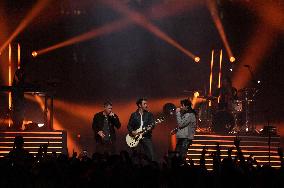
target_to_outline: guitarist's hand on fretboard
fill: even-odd
[[[138,132],[136,131],[132,131],[131,134],[131,136],[136,137],[134,136],[138,135]]]

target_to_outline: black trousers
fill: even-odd
[[[142,138],[144,139],[140,140],[139,145],[135,148],[133,148],[133,152],[136,152],[141,153],[146,155],[149,160],[154,161],[155,161],[155,156],[153,146],[152,139],[150,138]]]
[[[184,159],[182,160],[185,160],[187,155],[188,149],[192,143],[192,140],[187,138],[177,138],[177,142],[175,151]]]
[[[114,142],[105,143],[97,142],[95,146],[95,152],[100,153],[102,154],[107,153],[111,155],[116,154],[116,143]]]

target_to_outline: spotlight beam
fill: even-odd
[[[216,27],[218,31],[224,45],[227,53],[229,57],[231,62],[234,62],[235,60],[234,56],[229,45],[224,29],[221,21],[219,16],[218,15],[217,7],[216,6],[216,2],[211,0],[207,0],[207,5],[213,20]]]
[[[68,132],[67,130],[68,135],[67,133],[67,148],[69,148],[69,154],[73,154],[70,152],[72,151],[71,148],[75,149],[73,150],[75,151],[79,151],[77,152],[81,151],[81,147],[77,144],[76,143],[75,141]],[[38,104],[43,112],[44,110],[44,103],[43,99],[38,96],[26,95],[25,94],[26,99],[27,99],[34,102],[38,103]],[[56,117],[54,117],[54,125],[56,130],[64,130],[63,126],[60,123]]]
[[[232,81],[234,86],[239,89],[246,87],[248,83],[251,80],[250,73],[242,66],[246,65],[250,65],[256,72],[261,63],[258,62],[261,62],[265,53],[266,55],[269,48],[270,50],[274,40],[272,36],[276,36],[274,31],[270,28],[262,26],[264,25],[260,23],[254,34],[252,38],[249,42],[249,46],[245,51],[241,58],[241,62],[234,72]]]
[[[84,41],[107,34],[120,30],[132,23],[135,21],[128,18],[123,18],[123,19],[109,23],[104,26],[101,26],[104,28],[97,28],[92,30],[88,32],[59,43],[43,49],[36,51],[33,52],[33,56],[35,57],[54,50],[60,48]],[[201,1],[193,1],[181,0],[177,0],[177,2],[173,3],[168,3],[165,5],[158,5],[154,6],[147,11],[146,12],[149,17],[155,19],[173,15],[177,13],[181,13],[191,8],[200,3],[195,3],[198,2],[203,2]],[[175,45],[180,50],[189,56],[193,57],[194,56],[196,62],[197,62],[201,61],[199,57],[197,57],[187,50],[170,38],[168,38],[168,43]],[[163,37],[167,38],[167,34],[160,33],[164,36]],[[156,28],[152,26],[152,30],[156,30]],[[155,32],[159,32],[159,30]],[[156,10],[153,9],[158,9]]]
[[[275,3],[268,1],[253,1],[250,3],[243,4],[252,8],[252,11],[256,11],[260,20],[257,27],[250,40],[248,47],[242,55],[240,63],[233,75],[233,79],[232,80],[235,87],[239,89],[246,87],[251,79],[250,74],[248,70],[244,69],[244,65],[250,65],[254,70],[256,72],[261,64],[263,58],[272,47],[274,41],[279,33],[284,29],[283,24],[284,26],[284,16],[283,12],[279,6]],[[256,6],[249,6],[254,5]]]
[[[193,59],[197,58],[196,57],[193,53],[186,49],[177,42],[174,40],[164,32],[159,29],[158,27],[153,24],[143,15],[137,12],[131,10],[126,6],[122,4],[117,1],[109,0],[103,0],[99,1],[107,5],[116,11],[126,16],[130,19],[135,23],[146,29],[159,38],[171,45],[175,47],[181,51],[189,57]]]
[[[128,25],[132,21],[128,19],[122,19],[120,20],[111,22],[99,28],[94,29],[81,35],[74,37],[62,42],[49,47],[38,51],[34,51],[33,54],[34,57],[56,49],[71,45],[77,43],[85,41],[99,36],[108,34],[112,32],[117,31]]]
[[[147,11],[145,15],[150,15],[149,17],[152,19],[159,19],[172,16],[180,15],[183,13],[188,11],[198,5],[203,5],[205,1],[203,0],[177,0],[173,1],[170,1],[161,3],[153,6]]]
[[[5,6],[4,5],[5,2],[4,1],[0,1],[0,29],[1,27],[0,36],[0,44],[3,44],[8,37],[8,33],[7,20],[4,18],[8,17],[6,16],[6,12],[4,10]],[[1,72],[0,70],[1,75],[0,76],[2,80],[3,80],[5,84],[8,84],[8,78],[7,73],[6,69],[7,71],[6,65],[10,62],[8,62],[6,57],[3,52],[1,56],[1,51],[0,53],[0,57],[1,63],[0,61]]]
[[[32,20],[44,9],[51,0],[40,0],[32,9],[21,22],[19,25],[8,39],[0,48],[0,54],[10,42],[21,32],[25,29]]]

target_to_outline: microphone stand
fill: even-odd
[[[253,72],[251,68],[252,67],[248,65],[244,65],[244,66],[249,69],[248,70],[250,74],[252,79],[252,83],[254,84],[254,88],[255,88],[253,91],[251,103],[252,102],[255,100],[253,99],[259,91],[259,85],[255,78],[255,74]],[[254,119],[255,119],[254,116],[255,115],[254,110],[254,104],[252,108],[252,113],[251,115],[253,116],[251,124],[251,130],[253,133],[257,132],[256,129]],[[248,116],[249,112],[247,111],[249,111],[248,107],[249,109],[249,104],[250,100],[248,98],[248,94],[246,93],[247,94],[245,99],[246,103],[246,127],[248,124]]]

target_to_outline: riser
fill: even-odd
[[[55,138],[57,139],[53,138],[24,138],[24,142],[26,143],[27,142],[46,142],[44,143],[53,142],[62,142],[63,138]],[[5,142],[12,142],[15,140],[13,139],[0,139],[0,143]]]
[[[213,168],[213,160],[210,154],[216,151],[216,143],[219,143],[221,154],[221,159],[222,159],[228,156],[228,148],[233,147],[232,156],[235,157],[236,153],[236,148],[235,150],[234,142],[235,136],[221,135],[204,135],[198,134],[200,135],[195,135],[193,142],[188,151],[187,156],[188,156],[187,160],[192,159],[196,165],[199,165],[199,162],[203,148],[206,145],[207,152],[205,158],[206,162],[206,166],[209,170]],[[261,166],[269,163],[269,154],[268,137],[256,136],[239,136],[240,142],[240,146],[245,157],[247,158],[252,154]],[[275,167],[280,167],[280,162],[277,149],[280,145],[280,137],[272,137],[270,144],[270,164]]]
[[[213,159],[206,159],[205,163],[207,167],[208,166],[213,166]],[[269,163],[269,160],[259,160],[257,159],[258,164],[261,165],[265,165]],[[272,165],[276,165],[280,166],[281,164],[279,160],[278,161],[276,160],[270,160],[270,164]],[[199,165],[200,163],[200,159],[192,159],[192,161],[193,161],[195,165]],[[222,157],[221,161],[223,159]],[[189,160],[186,161],[189,162]]]
[[[279,168],[282,166],[280,164],[274,163],[270,163],[271,166],[275,168]],[[205,165],[208,170],[212,170],[213,168],[213,164],[209,163],[211,164],[205,164]],[[260,164],[258,165],[262,165],[260,166],[265,165],[268,163],[264,164]],[[199,163],[194,163],[195,165],[199,165]]]
[[[266,161],[262,161],[264,162],[258,161],[258,164],[261,165],[265,165],[269,163],[270,162]],[[206,166],[212,166],[213,168],[213,161],[209,161],[208,163],[206,160],[206,164],[205,162]],[[280,165],[278,166],[282,165],[278,162],[276,161],[273,162],[272,160],[270,163],[272,165]],[[199,165],[199,161],[195,161],[193,160],[195,165]]]
[[[30,143],[26,143],[24,144],[24,148],[33,147],[39,147],[40,145],[47,144],[47,142],[32,142]],[[2,148],[13,147],[14,144],[12,143],[0,143],[0,149]],[[50,147],[61,147],[63,143],[61,142],[51,143],[50,141],[49,146]]]
[[[241,149],[245,151],[247,150],[250,151],[260,151],[267,150],[268,152],[269,148],[265,146],[242,146]],[[201,150],[203,149],[203,146],[190,146],[190,149]],[[206,149],[209,150],[216,150],[216,146],[206,146]],[[221,150],[226,150],[226,152],[229,148],[233,147],[234,148],[236,147],[230,146],[232,147],[223,147],[225,146],[221,147],[220,146]],[[277,151],[278,147],[272,147],[271,146],[270,151]],[[236,149],[233,149],[233,151],[236,151]]]
[[[18,135],[19,135],[23,136],[24,140],[24,148],[28,150],[30,153],[35,155],[37,153],[40,146],[41,145],[49,143],[48,149],[48,153],[56,152],[57,153],[66,153],[67,149],[67,133],[64,131],[50,131],[48,132],[0,132],[0,158],[2,155],[2,157],[6,155],[13,149],[14,141],[14,137]]]
[[[62,137],[62,134],[63,136],[62,131],[42,132],[36,132],[32,131],[34,132],[24,131],[20,131],[18,132],[0,132],[0,137],[5,136],[15,136],[20,135],[24,136],[29,135],[36,135],[51,136],[51,135],[55,136],[59,136],[61,135]]]
[[[237,136],[231,136],[215,135],[195,135],[194,138],[194,140],[205,140],[203,139],[210,140],[227,140],[234,141],[236,137]],[[238,139],[242,141],[261,141],[268,142],[269,138],[268,137],[256,136],[239,136]],[[270,140],[272,142],[278,142],[280,139],[280,137],[271,137]]]
[[[268,157],[267,156],[263,157],[254,156],[254,157],[257,161],[261,160],[259,161],[268,161]],[[200,160],[200,156],[190,156],[190,159],[199,161]],[[279,157],[270,157],[272,158],[269,160],[274,161],[280,162]],[[207,160],[211,161],[213,160],[212,157],[206,156],[208,157],[205,157],[206,162]],[[228,156],[221,156],[221,159],[223,159]],[[232,156],[234,158],[235,156],[236,155]]]
[[[193,144],[210,145],[216,145],[218,143],[220,145],[234,145],[234,142],[233,141],[223,140],[212,140],[214,141],[206,140],[193,140]],[[268,146],[268,143],[267,142],[253,141],[242,141],[240,144],[241,148],[243,146],[249,145],[254,146],[266,146],[264,145]],[[278,142],[272,142],[271,141],[270,146],[276,147],[279,146],[280,142],[280,141]]]
[[[242,150],[243,154],[246,155],[251,155],[249,154],[258,155],[267,155],[268,157],[269,152],[265,151],[246,151]],[[201,156],[201,150],[197,151],[195,150],[189,149],[188,153],[189,155],[192,154],[200,154]],[[227,155],[227,153],[228,155],[227,150],[221,150],[221,154],[223,155]],[[271,151],[270,154],[272,155],[276,155],[279,153],[276,151]],[[212,153],[216,151],[214,150],[207,150],[207,153],[211,154]],[[234,154],[235,154],[235,152],[231,153]]]

